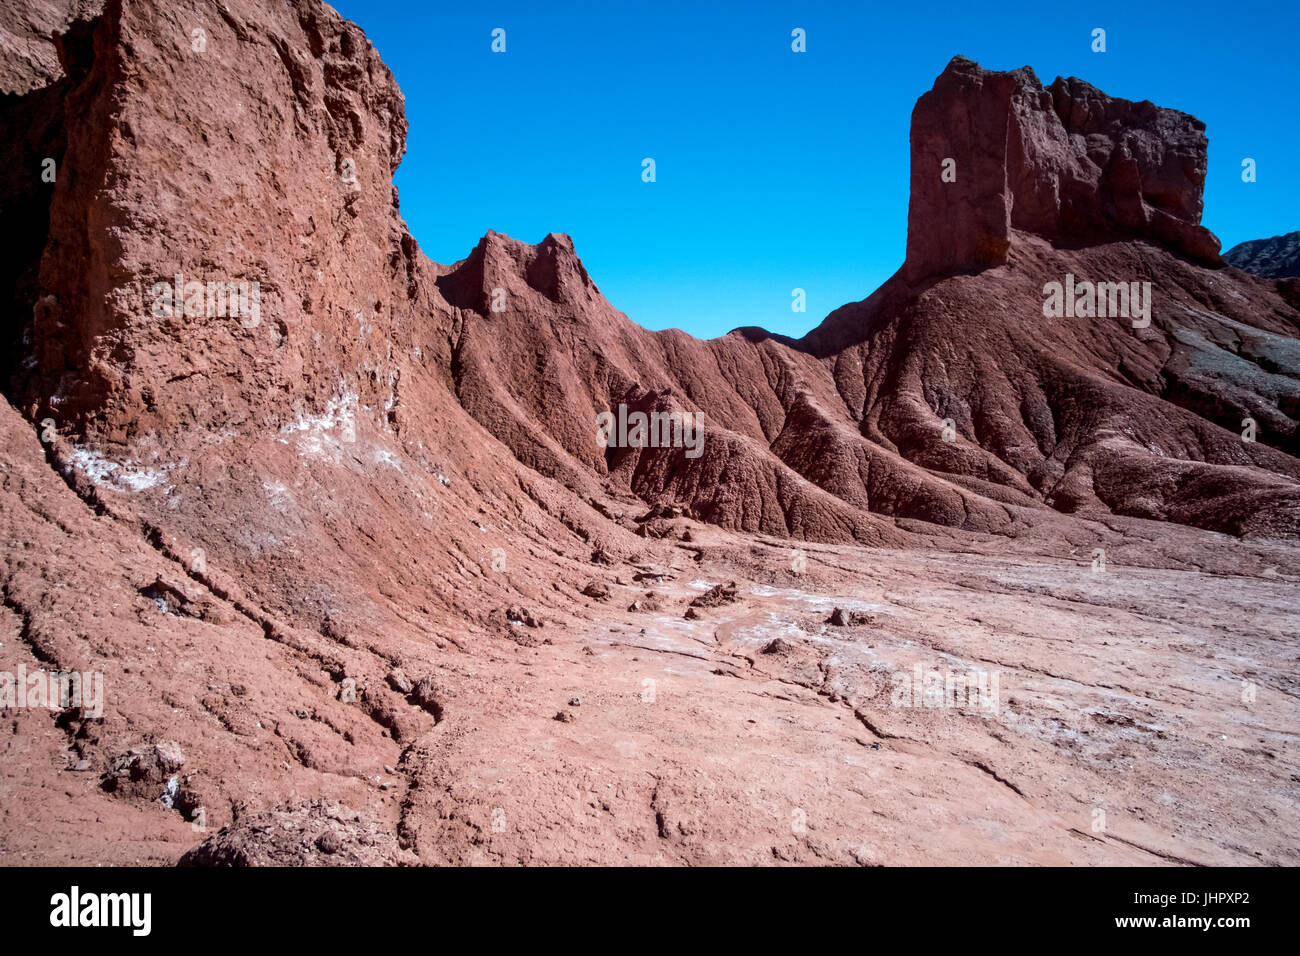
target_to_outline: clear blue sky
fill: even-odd
[[[410,129],[407,154],[397,174],[402,212],[426,255],[445,264],[462,259],[489,228],[534,243],[551,231],[569,233],[590,274],[613,305],[649,329],[676,327],[706,338],[745,324],[800,336],[838,305],[866,297],[902,263],[908,193],[908,131],[911,108],[954,54],[963,54],[994,70],[1031,65],[1045,83],[1060,75],[1077,75],[1113,95],[1185,110],[1207,122],[1210,147],[1205,222],[1229,247],[1237,242],[1300,229],[1300,124],[1296,112],[1297,2],[1021,3],[878,3],[536,2],[340,0],[335,8],[365,29],[404,90]],[[1240,161],[1248,155],[1258,162],[1258,182],[1242,184]],[[1107,29],[1107,53],[1090,52],[1092,28]],[[807,30],[807,53],[791,52],[791,29]],[[791,312],[791,289],[807,290],[807,313]],[[507,53],[491,53],[491,30],[506,29]],[[644,157],[656,159],[657,183],[641,182]]]

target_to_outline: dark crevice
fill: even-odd
[[[63,100],[70,83],[65,77],[45,87],[20,96],[0,95],[0,218],[5,227],[0,234],[0,391],[13,396],[18,378],[24,374],[32,351],[31,322],[38,295],[39,268],[49,233],[50,204],[60,177],[66,145],[63,120]]]

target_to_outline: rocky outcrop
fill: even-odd
[[[819,540],[905,544],[907,519],[978,532],[1008,533],[1046,507],[1073,512],[1119,508],[1243,532],[1244,524],[1211,517],[1214,508],[1172,509],[1145,494],[1138,508],[1105,491],[1090,462],[1144,422],[1145,447],[1176,448],[1192,462],[1292,475],[1297,403],[1286,352],[1294,309],[1253,288],[1228,296],[1195,261],[1215,261],[1212,236],[1198,225],[1205,168],[1205,127],[1185,113],[1114,99],[1073,78],[1043,87],[1028,68],[1001,74],[956,57],[915,107],[908,259],[902,272],[870,299],[839,311],[799,343],[746,329],[710,343],[637,328],[603,298],[567,236],[552,233],[535,246],[489,232],[462,262],[442,267],[423,258],[398,214],[391,176],[406,146],[402,94],[362,32],[312,0],[272,8],[247,0],[190,24],[161,25],[147,4],[112,2],[97,17],[74,21],[55,41],[65,78],[43,89],[56,114],[24,149],[24,169],[45,146],[58,151],[59,178],[28,214],[40,244],[10,286],[19,321],[10,394],[32,421],[47,421],[71,444],[56,455],[70,477],[132,495],[132,505],[194,545],[225,550],[248,533],[232,516],[251,508],[274,527],[283,475],[267,464],[278,455],[378,464],[444,491],[452,463],[490,436],[523,472],[557,482],[583,503],[625,493],[731,529]],[[1099,270],[1118,279],[1155,274],[1164,306],[1145,338],[1119,322],[1040,325],[1043,283]],[[619,409],[698,418],[700,447],[604,447],[594,439],[597,414]],[[215,508],[196,471],[229,475],[230,503]],[[1223,354],[1228,326],[1258,325],[1251,348]],[[1260,441],[1248,447],[1229,434],[1246,415],[1260,422]],[[960,275],[996,265],[1013,267],[973,288]],[[1086,402],[1062,385],[1090,369]],[[501,476],[500,464],[473,453],[485,475]],[[256,288],[253,305],[221,290]],[[1189,415],[1155,412],[1171,402]]]
[[[382,407],[397,386],[392,342],[410,341],[413,246],[397,214],[391,177],[404,151],[406,125],[402,96],[388,70],[359,29],[314,0],[274,5],[234,2],[160,23],[154,5],[110,0],[99,16],[75,23],[55,39],[67,87],[56,106],[57,182],[45,187],[48,221],[34,302],[22,333],[30,360],[14,392],[32,415],[107,441],[140,441],[179,429],[273,428],[353,394],[361,404]],[[317,348],[326,339],[340,348]]]
[[[371,815],[321,800],[267,811],[223,829],[186,853],[178,863],[184,867],[323,866],[402,866],[418,862],[414,856],[401,848],[391,831]]]
[[[1237,244],[1223,254],[1224,260],[1235,267],[1262,277],[1278,279],[1300,277],[1300,231],[1265,239],[1251,240]]]
[[[912,280],[1005,264],[1015,229],[1054,239],[1093,243],[1126,238],[1148,238],[1208,265],[1218,262],[1218,240],[1200,224],[1207,146],[1203,122],[1177,111],[1110,97],[1081,80],[1058,78],[1045,89],[1029,66],[1010,72],[986,71],[967,58],[956,57],[917,103],[912,116],[907,275]]]
[[[528,465],[587,494],[594,476],[651,502],[681,502],[698,518],[740,530],[825,540],[889,541],[913,519],[972,532],[1014,534],[1043,520],[1042,509],[1085,515],[1112,513],[1183,522],[1236,534],[1293,534],[1300,531],[1300,467],[1295,460],[1300,383],[1293,372],[1297,310],[1278,290],[1240,282],[1217,264],[1217,242],[1199,223],[1205,167],[1204,125],[1184,113],[1110,98],[1080,80],[1058,80],[1045,90],[1028,69],[998,74],[958,57],[915,108],[909,258],[900,273],[866,301],[846,306],[797,343],[749,328],[701,345],[675,332],[648,333],[631,326],[591,286],[566,236],[531,246],[491,233],[468,258],[438,279],[441,291],[464,310],[454,365],[460,403]],[[599,448],[586,431],[596,412],[622,404],[633,410],[700,412],[708,425],[701,455],[690,459],[679,449]],[[1139,286],[1151,314],[1043,316],[1044,289],[1067,278]],[[548,294],[529,278],[540,260],[572,278],[564,295]],[[495,287],[510,304],[498,313],[485,303]],[[955,181],[944,181],[943,158],[955,158]],[[872,520],[878,514],[895,520],[892,530]]]
[[[10,0],[0,8],[0,95],[20,96],[56,83],[63,75],[56,46],[56,37],[66,33],[73,23],[89,21],[102,11],[106,0]]]

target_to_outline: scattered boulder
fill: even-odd
[[[425,677],[416,682],[410,693],[410,700],[428,712],[435,718],[435,722],[442,722],[444,715],[444,707],[443,702],[444,694],[439,686],[432,678]]]
[[[656,612],[662,610],[662,604],[658,596],[653,593],[647,591],[642,597],[632,602],[628,609],[630,611],[634,611]]]
[[[540,628],[544,626],[542,620],[525,607],[515,605],[511,605],[505,612],[507,621],[514,623],[519,623],[531,628]]]
[[[726,584],[720,584],[716,585],[703,594],[690,601],[690,607],[705,608],[716,607],[735,602],[738,598],[738,584],[733,581]]]
[[[150,601],[162,613],[176,616],[200,618],[214,624],[228,624],[233,618],[232,613],[202,587],[180,574],[175,575],[159,573],[151,584],[140,589],[141,595]]]
[[[340,852],[344,847],[344,840],[342,835],[337,830],[329,829],[316,838],[316,847],[323,853],[330,855]]]
[[[106,791],[118,794],[142,797],[152,800],[160,798],[167,792],[170,782],[187,761],[179,745],[173,741],[163,741],[155,744],[140,744],[113,758],[103,781],[103,787]]]
[[[609,599],[611,594],[609,586],[603,582],[593,580],[587,583],[582,590],[581,594],[594,599],[604,601]]]
[[[664,505],[652,509],[635,520],[642,522],[647,522],[656,518],[665,519],[671,519],[680,518],[685,515],[685,509],[678,505]]]
[[[787,641],[779,637],[773,639],[761,648],[761,654],[767,655],[787,656],[794,651],[794,647]]]
[[[371,815],[322,800],[286,806],[243,818],[217,832],[184,854],[179,861],[179,866],[192,867],[301,866],[381,866],[414,865],[418,862],[414,855],[400,847],[392,828]]]
[[[826,620],[825,623],[838,627],[856,626],[869,624],[873,623],[873,617],[869,614],[857,611],[849,612],[837,607]]]

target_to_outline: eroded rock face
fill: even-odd
[[[1069,247],[1141,236],[1185,253],[1197,244],[1205,154],[1203,125],[1182,113],[1110,98],[1078,80],[1042,87],[1029,69],[997,74],[958,57],[916,105],[909,257],[901,278],[873,296],[857,330],[838,317],[797,344],[752,330],[707,343],[637,328],[601,296],[567,236],[552,233],[533,246],[490,231],[463,261],[444,267],[424,259],[399,217],[390,177],[405,147],[402,94],[361,31],[311,0],[271,9],[243,0],[210,21],[164,25],[141,4],[109,4],[98,18],[77,21],[55,40],[63,62],[62,114],[91,118],[47,135],[66,139],[42,248],[14,287],[24,365],[12,390],[27,416],[94,448],[57,451],[66,472],[132,491],[178,488],[170,500],[144,494],[135,501],[190,546],[253,551],[244,510],[277,512],[253,523],[275,538],[285,496],[284,468],[237,468],[240,458],[268,462],[270,441],[312,457],[378,464],[450,487],[451,434],[473,450],[490,434],[527,471],[557,482],[587,503],[614,487],[653,503],[679,502],[702,520],[739,530],[814,539],[902,545],[908,536],[878,515],[991,533],[1016,525],[1005,503],[1079,510],[1107,500],[1061,463],[1107,428],[1081,408],[1088,425],[1067,443],[1045,426],[1057,402],[1057,430],[1074,414],[1068,395],[1035,399],[1052,356],[1008,382],[948,380],[959,368],[1004,363],[1037,348],[1035,296],[1044,279],[1089,269]],[[916,299],[902,279],[937,279],[1010,261],[1018,242],[1022,267],[989,296],[1020,309],[983,340],[974,326],[961,335],[994,351],[942,362],[945,294]],[[1216,386],[1179,339],[1163,377],[1177,386],[1164,394],[1223,424],[1240,421],[1243,402],[1269,420],[1264,444],[1285,447],[1294,431],[1289,381],[1242,371],[1230,402],[1212,394]],[[593,439],[595,415],[624,406],[639,413],[700,416],[702,448],[604,448]],[[257,282],[258,315],[191,315],[188,282]],[[1219,465],[1261,460],[1191,434],[1195,421],[1163,440]],[[1114,369],[1133,339],[1108,326],[1074,362]],[[976,447],[934,441],[934,416],[966,435],[977,406],[990,424]],[[214,507],[207,488],[230,476],[231,507]],[[196,517],[174,503],[179,492],[221,514]],[[1116,407],[1133,406],[1131,375],[1114,384]],[[1142,368],[1142,390],[1163,389],[1157,370]],[[182,289],[156,315],[158,286]],[[955,159],[955,182],[944,182],[943,158]],[[894,333],[909,314],[915,328],[905,340]],[[1034,406],[1029,424],[1015,421],[1026,401]],[[1043,250],[1016,237],[1046,238]]]
[[[9,0],[0,9],[0,94],[23,95],[56,82],[63,76],[55,44],[55,37],[66,32],[71,23],[92,19],[102,11],[106,0]]]
[[[393,398],[400,376],[391,343],[411,338],[410,294],[416,253],[397,212],[392,176],[406,146],[403,95],[361,30],[315,0],[273,5],[236,0],[210,12],[192,12],[161,22],[155,4],[110,2],[93,18],[77,21],[54,39],[67,87],[56,107],[63,120],[57,185],[49,187],[48,230],[26,339],[31,359],[19,390],[31,413],[106,441],[139,441],[184,428],[278,427],[302,414],[319,414],[331,403],[382,406]]]
[[[1015,229],[1051,238],[1096,242],[1125,238],[1149,238],[1209,265],[1217,262],[1218,241],[1200,225],[1207,145],[1203,122],[1177,111],[1110,97],[1078,78],[1058,79],[1045,89],[1030,67],[1004,72],[983,70],[971,60],[957,56],[916,104],[911,121],[912,163],[906,274],[913,280],[1005,264]]]

